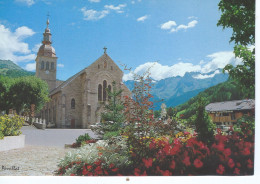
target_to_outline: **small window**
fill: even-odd
[[[98,65],[98,69],[100,69],[100,65]]]
[[[71,109],[75,109],[75,100],[74,97],[71,101]]]
[[[232,113],[231,116],[231,120],[235,120],[235,113]]]
[[[229,113],[223,113],[223,116],[229,116]]]
[[[44,61],[42,61],[41,64],[41,69],[44,69]]]
[[[102,101],[102,85],[100,83],[98,86],[98,101]]]
[[[54,70],[54,62],[51,62],[51,70]]]
[[[111,66],[111,70],[113,70],[113,66]]]
[[[105,79],[103,82],[103,101],[106,101],[107,97],[107,93],[106,90],[107,86],[107,82]]]
[[[47,60],[46,65],[46,70],[49,70],[49,62]]]

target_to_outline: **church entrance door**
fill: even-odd
[[[71,119],[71,128],[75,128],[75,119]]]

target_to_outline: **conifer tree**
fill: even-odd
[[[206,102],[204,98],[200,97],[198,100],[197,106],[197,110],[196,114],[195,123],[196,131],[198,135],[198,140],[199,140],[207,144],[209,144],[213,142],[214,138],[214,125],[210,119],[208,115],[205,111],[205,108]]]

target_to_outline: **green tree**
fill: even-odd
[[[8,92],[10,87],[14,81],[15,80],[8,77],[6,77],[0,76],[0,111],[8,111],[9,108],[11,108],[10,105],[10,103],[7,97]]]
[[[223,26],[223,29],[228,28],[232,28],[233,32],[231,37],[230,42],[235,42],[234,52],[235,56],[242,59],[243,64],[235,66],[227,65],[222,71],[228,71],[231,78],[236,79],[243,86],[244,86],[249,96],[253,94],[254,96],[255,86],[255,49],[253,48],[249,49],[249,47],[255,45],[255,0],[221,0],[218,5],[220,10],[221,10],[222,14],[216,26]]]
[[[196,131],[198,135],[198,140],[199,140],[207,144],[209,144],[213,142],[214,138],[214,129],[215,127],[213,123],[210,119],[208,115],[205,111],[206,102],[205,98],[202,98],[202,97],[198,99],[197,105],[197,109],[196,116],[194,121],[196,129]]]
[[[124,109],[124,105],[120,98],[123,91],[122,89],[117,89],[115,80],[112,83],[112,91],[110,91],[107,89],[106,88],[108,95],[108,104],[105,105],[104,109],[105,109],[103,113],[101,113],[101,116],[102,122],[98,132],[103,132],[104,134],[103,138],[105,139],[109,139],[113,137],[121,135],[120,134],[120,129],[121,129],[125,119],[123,111]]]
[[[46,82],[34,76],[29,76],[31,77],[25,77],[17,78],[14,83],[10,86],[9,91],[7,95],[11,106],[16,109],[17,113],[24,109],[30,109],[31,105],[31,104],[35,104],[35,107],[36,111],[42,109],[43,105],[49,100],[48,95],[49,94],[48,90],[48,86]]]

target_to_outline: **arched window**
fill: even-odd
[[[71,109],[75,109],[75,100],[74,97],[71,101]]]
[[[111,70],[113,70],[113,66],[111,66]]]
[[[46,65],[46,70],[49,70],[49,62],[47,60]]]
[[[54,70],[54,62],[51,62],[51,70]]]
[[[102,101],[102,85],[100,83],[98,86],[98,101]]]
[[[44,69],[44,61],[41,61],[41,69]]]
[[[108,91],[111,92],[111,85],[108,85]],[[108,100],[112,99],[111,98],[110,94],[109,96],[108,94]]]
[[[103,82],[103,101],[106,101],[107,94],[106,90],[107,86],[107,82],[105,79]]]
[[[100,65],[98,65],[98,69],[100,69]]]

